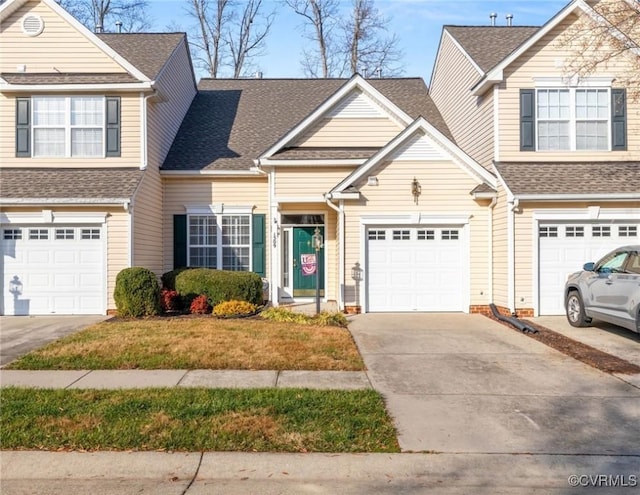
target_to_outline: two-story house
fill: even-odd
[[[163,264],[162,235],[163,192],[159,168],[197,91],[185,34],[95,34],[80,24],[53,0],[9,0],[0,6],[0,203],[1,281],[0,314],[102,314],[115,307],[112,298],[116,274],[126,266],[143,265],[161,274]]]
[[[497,178],[497,197],[492,206],[492,233],[489,263],[491,267],[490,299],[506,312],[516,312],[521,315],[563,314],[565,276],[619,246],[640,243],[640,102],[627,97],[627,90],[617,76],[629,70],[630,58],[640,56],[637,50],[614,56],[587,77],[573,77],[566,68],[580,42],[568,43],[567,33],[589,34],[587,19],[598,19],[591,2],[573,0],[542,27],[490,26],[444,26],[430,85],[430,93],[459,146]]]

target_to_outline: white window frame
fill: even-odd
[[[207,266],[204,268],[210,268],[240,271],[253,271],[253,249],[252,214],[243,210],[237,211],[226,211],[223,213],[215,213],[210,210],[197,211],[197,209],[192,209],[193,211],[187,214],[187,266],[194,266],[191,261],[191,248],[194,247],[216,249],[216,266],[211,267]],[[249,240],[248,244],[223,244],[223,234],[222,230],[223,226],[223,217],[244,217],[248,218],[248,226]],[[191,219],[195,217],[215,217],[216,237],[216,244],[192,245],[190,233],[191,225]],[[235,270],[235,268],[224,268],[224,247],[231,248],[249,248],[248,270]]]
[[[31,97],[31,113],[30,120],[32,124],[31,141],[32,157],[37,158],[104,158],[106,155],[106,97],[102,96],[88,95],[72,95],[68,96],[52,95],[39,95]],[[73,125],[71,122],[72,100],[78,98],[93,98],[101,100],[102,116],[100,125]],[[64,123],[59,125],[38,125],[35,118],[36,106],[35,101],[45,99],[60,99],[64,100]],[[101,140],[100,153],[95,155],[87,154],[72,154],[72,134],[74,129],[101,129]],[[64,155],[58,155],[45,153],[39,154],[36,151],[36,131],[39,129],[62,129],[64,130]]]
[[[604,152],[611,151],[612,147],[611,116],[611,86],[584,85],[572,87],[551,85],[546,86],[535,87],[535,114],[536,118],[535,125],[536,151],[552,153],[559,152],[563,153],[576,151],[581,152]],[[601,118],[589,119],[583,118],[577,119],[577,93],[590,90],[606,91],[607,97],[607,113],[606,120]],[[554,119],[548,118],[541,119],[538,111],[539,94],[543,91],[568,91],[569,95],[569,115],[568,119],[564,119],[558,118]],[[607,149],[577,149],[577,121],[596,122],[605,122],[607,131]],[[563,122],[568,120],[569,126],[569,149],[540,149],[540,139],[539,124],[542,122],[554,122],[559,121]]]

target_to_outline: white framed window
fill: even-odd
[[[458,240],[459,238],[459,231],[457,230],[442,230],[441,235],[441,239],[444,240]]]
[[[369,230],[368,233],[368,240],[385,240],[386,236],[386,231],[384,230]]]
[[[611,88],[568,88],[536,89],[536,121],[537,151],[609,151],[611,147],[610,131],[611,127]]]
[[[105,98],[101,96],[33,96],[32,100],[33,144],[33,157],[105,157]]]
[[[18,228],[19,229],[4,229],[3,232],[3,239],[6,240],[21,240],[22,238],[22,230]]]
[[[84,228],[82,229],[81,230],[81,237],[80,235],[81,240],[99,240],[101,236],[101,230],[98,228]]]
[[[251,215],[245,214],[190,214],[188,218],[188,266],[195,267],[204,267],[237,271],[247,271],[251,269]]]
[[[436,231],[432,230],[421,229],[417,231],[417,240],[435,240],[435,232]]]
[[[55,230],[55,239],[58,240],[73,240],[75,237],[75,233],[74,229],[70,228],[58,228],[56,229]]]
[[[47,240],[49,237],[49,230],[47,229],[31,228],[33,229],[29,229],[29,240]]]
[[[410,235],[410,230],[393,230],[392,234],[393,238],[393,240],[410,240],[411,236]]]

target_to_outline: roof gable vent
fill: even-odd
[[[32,14],[27,14],[22,20],[22,29],[25,34],[29,36],[33,37],[37,36],[43,32],[44,28],[44,20],[40,16]]]

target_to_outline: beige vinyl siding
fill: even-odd
[[[196,94],[196,90],[189,59],[189,55],[185,43],[180,43],[161,72],[156,82],[156,89],[162,98],[159,102],[150,98],[148,109],[148,164],[155,167],[161,166],[169,150],[181,124]]]
[[[115,303],[113,298],[116,276],[121,270],[130,266],[130,250],[129,235],[130,215],[122,210],[111,212],[107,220],[107,229],[108,233],[107,250],[107,295],[108,293],[107,306],[108,309],[115,309]]]
[[[115,94],[110,92],[107,96],[121,96],[121,157],[94,158],[16,158],[15,153],[16,146],[15,139],[16,129],[15,125],[16,102],[15,95],[8,96],[4,94],[0,94],[0,113],[3,117],[0,121],[0,167],[84,168],[99,167],[140,167],[141,157],[140,112],[141,98],[139,94]],[[80,96],[87,93],[79,93],[73,95]]]
[[[534,77],[544,76],[561,78],[565,75],[561,67],[557,67],[557,63],[570,58],[572,52],[562,46],[562,33],[572,26],[574,22],[579,22],[575,16],[571,16],[545,36],[526,53],[505,70],[506,84],[501,84],[500,99],[500,161],[566,161],[587,160],[591,161],[622,160],[636,160],[640,151],[640,102],[627,101],[627,151],[602,152],[588,151],[546,152],[521,152],[519,137],[519,89],[535,89]],[[623,56],[609,62],[609,67],[601,68],[592,76],[611,76],[629,69]],[[619,87],[614,79],[613,87]]]
[[[164,264],[163,233],[163,188],[159,170],[186,113],[196,93],[187,51],[182,42],[175,51],[159,75],[156,85],[157,90],[164,98],[160,101],[149,100],[147,120],[148,138],[147,167],[141,184],[134,198],[134,264],[147,267],[160,276],[163,272]]]
[[[470,292],[470,305],[488,304],[489,283],[488,260],[488,216],[489,208],[474,201],[469,192],[478,184],[456,164],[447,160],[433,162],[407,161],[397,161],[381,164],[373,174],[378,177],[378,186],[360,185],[363,200],[356,202],[345,201],[346,218],[345,237],[345,250],[346,272],[350,273],[351,268],[358,262],[362,263],[364,256],[361,250],[363,243],[360,219],[363,215],[386,215],[419,213],[426,216],[470,215],[469,223],[465,227],[469,240]],[[348,305],[353,303],[354,291],[353,281],[347,276],[344,302]],[[417,205],[411,193],[411,183],[414,177],[422,184],[422,192]],[[364,298],[364,285],[360,285],[360,295]]]
[[[458,145],[470,156],[487,169],[490,166],[494,157],[494,131],[493,126],[494,98],[491,90],[481,97],[471,95],[470,89],[479,79],[481,75],[452,39],[449,34],[444,32],[430,89],[430,94],[446,122]]]
[[[302,197],[317,198],[323,202],[323,195],[331,190],[355,169],[355,167],[313,167],[287,168],[281,167],[277,169],[275,176],[275,195],[277,200],[289,198],[298,198]]]
[[[493,301],[490,301],[501,307],[508,308],[508,216],[507,191],[499,184],[497,201],[493,211],[493,244],[492,248],[493,270]]]
[[[390,119],[386,118],[326,118],[320,120],[318,124],[314,126],[296,140],[294,146],[305,147],[382,147],[398,134],[402,129],[399,125]]]
[[[16,72],[16,66],[25,64],[27,73],[51,73],[55,72],[66,73],[80,72],[85,73],[125,73],[124,69],[82,34],[54,12],[46,4],[36,1],[29,1],[0,24],[0,72]],[[37,14],[44,20],[44,30],[39,36],[31,37],[22,32],[22,19],[27,14]]]
[[[165,177],[163,181],[163,212],[163,239],[164,253],[163,272],[173,269],[173,215],[186,213],[185,206],[204,206],[221,203],[227,206],[254,206],[253,213],[266,215],[267,239],[271,235],[270,228],[271,223],[268,208],[268,185],[266,177],[246,178],[210,179],[170,179]],[[269,251],[266,247],[267,267],[269,266]]]

